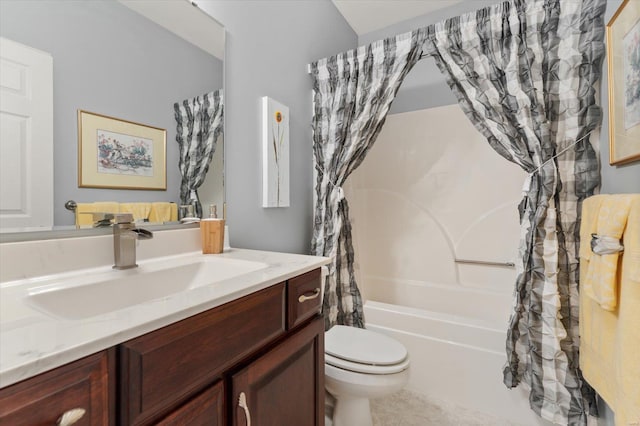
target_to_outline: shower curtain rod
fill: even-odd
[[[311,63],[308,63],[306,66],[306,72],[307,74],[311,74]],[[424,58],[430,56],[426,54],[421,54],[418,60],[422,60]]]

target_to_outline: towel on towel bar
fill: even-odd
[[[78,203],[75,212],[76,226],[92,226],[94,223],[94,219],[92,213],[110,213],[114,214],[119,212],[119,203],[115,202],[95,202],[93,203]]]
[[[151,209],[149,217],[149,222],[161,222],[178,221],[177,204],[169,202],[152,202],[151,205]]]
[[[140,202],[136,203],[120,203],[120,213],[130,213],[133,215],[134,221],[143,221],[148,219],[150,215],[151,209],[151,203],[145,203]]]
[[[624,195],[600,195],[588,198],[583,202],[582,211],[580,255],[580,316],[579,320],[580,334],[580,365],[584,377],[604,399],[615,413],[615,424],[619,426],[640,423],[640,249],[640,194],[628,194]],[[591,233],[600,225],[599,215],[602,208],[613,200],[622,198],[627,199],[629,207],[622,235],[623,250],[616,258],[613,288],[605,288],[604,292],[615,291],[613,310],[608,304],[603,305],[584,288],[585,283],[597,284],[589,275],[593,270],[591,263],[600,256],[590,252]],[[618,214],[612,213],[612,227],[623,220]],[[601,287],[597,297],[602,298],[603,292]],[[621,209],[625,209],[626,203],[620,203]],[[605,213],[611,215],[611,211]]]
[[[580,228],[587,236],[587,240],[580,238],[584,243],[580,250],[580,256],[588,262],[588,267],[586,275],[582,276],[581,289],[590,297],[599,303],[603,309],[611,311],[616,309],[618,296],[617,289],[619,259],[621,252],[616,252],[609,254],[597,254],[593,252],[591,245],[591,235],[595,234],[611,238],[615,240],[620,240],[626,226],[633,195],[627,194],[618,194],[616,195],[601,195],[592,197],[584,202],[588,211],[582,224],[585,228]]]

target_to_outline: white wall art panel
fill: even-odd
[[[290,203],[289,196],[289,108],[282,104],[268,97],[262,97],[262,135],[263,157],[263,207],[289,207]]]

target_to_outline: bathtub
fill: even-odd
[[[528,425],[549,425],[530,410],[528,400],[528,392],[522,385],[514,389],[507,389],[502,382],[502,369],[506,361],[505,344],[508,316],[504,317],[505,294],[474,289],[457,288],[443,285],[432,284],[417,286],[407,293],[406,289],[396,292],[407,298],[403,304],[387,303],[369,299],[364,304],[365,321],[368,329],[389,335],[405,345],[411,357],[411,374],[407,389],[447,406],[453,405],[495,416],[513,424]],[[407,305],[420,303],[421,299],[427,305],[423,308]]]

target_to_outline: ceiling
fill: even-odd
[[[169,1],[117,0],[122,4],[198,47],[219,59],[224,60],[224,27],[207,13],[190,0]]]
[[[460,3],[465,0],[333,0],[333,2],[355,32],[358,36],[419,16]]]

